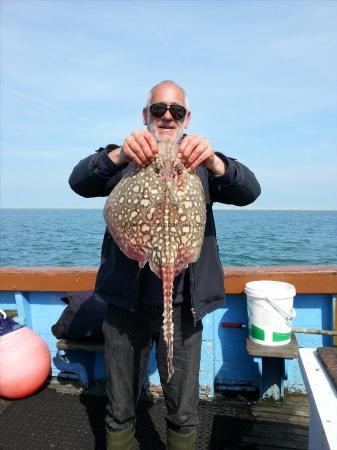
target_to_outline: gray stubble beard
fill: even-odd
[[[179,145],[181,141],[184,134],[185,125],[187,116],[187,113],[183,121],[177,131],[177,136],[171,139],[168,140]],[[158,143],[162,141],[164,139],[163,138],[159,136],[158,132],[153,127],[150,123],[150,114],[148,110],[147,117],[147,121],[149,125],[147,125],[147,128],[150,133],[155,137]]]

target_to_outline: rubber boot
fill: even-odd
[[[123,430],[119,431],[111,431],[106,428],[106,450],[131,450],[133,443],[135,431],[133,423],[130,426]]]
[[[167,450],[195,450],[196,442],[196,437],[197,435],[196,430],[186,434],[178,433],[168,428],[167,431]]]

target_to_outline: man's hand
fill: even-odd
[[[146,129],[141,129],[143,130],[133,132],[125,139],[123,146],[109,153],[109,157],[115,164],[120,165],[126,162],[132,161],[139,166],[144,167],[150,163],[158,154],[158,149],[157,142],[153,135]]]
[[[226,170],[226,167],[223,161],[215,154],[212,146],[204,137],[197,135],[187,135],[182,141],[178,150],[178,156],[186,166],[189,171],[193,171],[201,164],[212,172],[215,176],[220,176],[224,174]]]

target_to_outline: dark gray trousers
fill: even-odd
[[[131,312],[125,309],[109,305],[108,311],[103,327],[105,343],[106,388],[108,399],[106,418],[107,428],[111,431],[119,431],[134,423],[137,403],[143,386],[150,353],[153,343],[156,342],[156,354],[157,364],[167,409],[166,419],[168,427],[182,433],[187,433],[195,429],[197,425],[197,406],[199,390],[199,374],[202,334],[202,322],[198,321],[195,325],[189,305],[182,304],[174,306],[173,311],[174,333],[174,365],[175,371],[169,383],[167,383],[166,345],[163,339],[162,324],[162,306],[139,305],[137,312]]]

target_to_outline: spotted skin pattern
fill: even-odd
[[[140,168],[130,163],[128,172],[112,191],[105,204],[104,215],[109,231],[122,251],[128,257],[139,262],[140,269],[148,262],[152,271],[163,280],[163,298],[164,302],[163,323],[163,334],[167,349],[168,383],[174,373],[173,360],[173,344],[172,297],[174,277],[178,275],[199,257],[203,241],[206,217],[205,198],[203,188],[199,178],[195,173],[189,173],[185,167],[176,156],[178,145],[170,142],[163,141],[158,144],[159,155],[151,164],[144,168]]]

